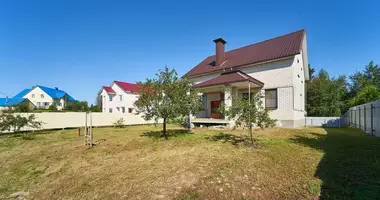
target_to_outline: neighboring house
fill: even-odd
[[[225,47],[226,41],[221,38],[214,40],[216,44],[216,54],[208,57],[184,75],[194,82],[194,87],[200,88],[203,92],[202,99],[204,110],[192,119],[192,123],[197,124],[211,123],[226,124],[233,128],[235,121],[230,121],[216,112],[218,106],[223,102],[228,106],[233,104],[231,96],[235,95],[242,96],[250,91],[255,93],[259,92],[264,96],[263,101],[266,108],[271,109],[270,115],[272,119],[278,119],[278,126],[287,127],[298,127],[304,125],[306,112],[305,109],[306,94],[305,81],[309,80],[309,74],[306,35],[305,29],[254,44],[225,52]]]
[[[50,88],[42,86],[37,85],[30,89],[25,89],[18,94],[12,98],[0,98],[0,107],[11,107],[23,102],[27,101],[31,104],[33,108],[42,108],[47,109],[50,105],[54,105],[58,110],[62,110],[66,105],[70,101],[74,101],[76,100],[64,91],[60,90],[57,88]]]
[[[137,84],[130,83],[118,81],[114,81],[111,86],[103,86],[99,93],[102,99],[102,112],[113,113],[135,113],[135,108],[134,103],[139,97],[139,88]]]

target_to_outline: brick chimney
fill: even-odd
[[[215,42],[216,46],[216,59],[215,66],[221,66],[226,59],[225,52],[225,47],[226,41],[224,39],[220,38],[213,40]]]

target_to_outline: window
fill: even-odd
[[[122,101],[122,95],[119,95],[119,101]]]
[[[133,112],[133,108],[128,108],[128,113],[132,113]]]
[[[125,113],[125,107],[121,107],[122,111],[122,113]]]
[[[109,96],[109,101],[112,101],[113,100],[113,96]]]
[[[120,112],[120,107],[116,107],[117,111]]]
[[[39,95],[42,97],[40,98],[44,98],[44,94]]]
[[[242,98],[246,100],[250,99],[249,98],[249,93],[242,93]],[[255,94],[256,93],[251,92],[251,99],[253,99],[253,98]]]
[[[48,106],[49,104],[49,102],[44,102],[44,106]]]
[[[35,94],[32,94],[32,98],[35,98]]]
[[[272,89],[268,90],[265,90],[265,107],[271,109],[277,109],[278,103],[277,104],[278,98],[277,93],[277,89]]]
[[[109,108],[109,113],[112,113],[112,108]]]

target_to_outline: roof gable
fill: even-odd
[[[296,55],[300,53],[302,49],[302,44],[305,34],[305,30],[302,30],[274,38],[250,45],[232,50],[225,52],[226,60],[220,67],[216,67],[215,64],[216,56],[214,55],[208,57],[184,75],[187,76],[193,76],[205,74],[218,71],[220,70],[234,68],[242,66],[264,62],[274,60]]]
[[[62,90],[60,90],[57,88],[51,88],[43,86],[41,86],[37,85],[36,87],[40,88],[40,89],[52,98],[55,99],[66,97],[64,96],[67,95],[67,100],[70,101],[75,101],[75,99],[69,95],[69,94]],[[34,89],[34,88],[27,92],[28,93]],[[24,97],[26,95],[25,93]]]
[[[220,75],[216,77],[205,81],[195,85],[194,87],[205,87],[219,85],[232,83],[243,82],[251,82],[256,84],[261,87],[265,84],[254,78],[239,70],[233,70],[235,71],[231,71],[225,72]]]
[[[136,84],[125,82],[117,81],[112,82],[117,85],[123,90],[126,92],[138,93],[137,94],[140,92],[140,89],[138,85]]]

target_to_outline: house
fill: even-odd
[[[54,105],[58,110],[62,110],[66,105],[70,101],[76,101],[69,94],[64,91],[60,90],[57,88],[51,88],[37,85],[30,89],[25,89],[16,95],[12,98],[4,98],[0,99],[0,107],[11,107],[19,104],[23,102],[29,102],[33,108],[41,108],[46,109],[50,107],[48,106]]]
[[[134,103],[139,97],[139,88],[137,84],[130,83],[126,82],[117,81],[113,81],[112,86],[103,86],[99,93],[101,97],[102,101],[102,112],[113,113],[135,113],[135,108]]]
[[[264,106],[270,110],[270,118],[278,120],[277,125],[283,127],[298,127],[304,125],[306,112],[305,109],[306,94],[305,81],[309,80],[309,74],[307,48],[306,34],[305,30],[300,30],[295,32],[225,52],[225,46],[227,42],[221,38],[214,40],[216,48],[215,55],[209,56],[184,75],[194,82],[194,87],[200,88],[203,93],[202,100],[204,110],[196,115],[191,117],[191,122],[195,124],[213,123],[218,124],[225,124],[231,127],[234,127],[234,121],[230,121],[216,112],[216,108],[223,102],[228,106],[233,104],[231,96],[243,96],[246,92],[262,93]]]

